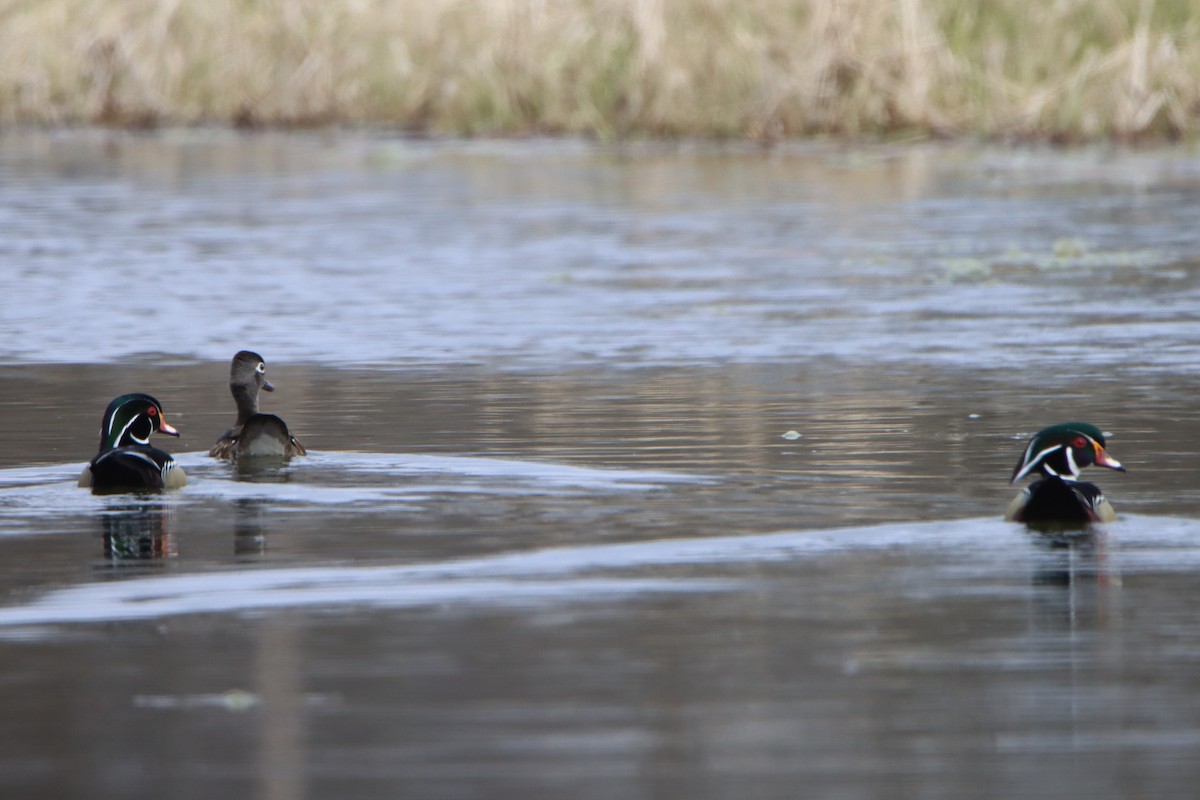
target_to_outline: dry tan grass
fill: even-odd
[[[1181,137],[1200,132],[1200,15],[1193,15],[1187,0],[574,0],[0,0],[0,124],[40,123],[305,125],[331,123],[381,124],[422,131],[470,134],[577,133],[604,136],[648,135],[775,138],[819,134],[884,135],[974,135],[1074,140],[1107,137]]]

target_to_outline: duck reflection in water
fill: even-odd
[[[1046,621],[1059,620],[1055,625],[1065,622],[1070,630],[1077,631],[1080,625],[1098,628],[1104,627],[1110,617],[1111,606],[1119,595],[1120,575],[1111,567],[1108,555],[1107,536],[1103,528],[1088,526],[1066,529],[1060,526],[1053,530],[1030,526],[1029,531],[1035,545],[1037,562],[1030,580],[1035,590],[1035,605],[1039,617]]]
[[[170,558],[177,555],[177,546],[170,528],[170,514],[161,503],[131,503],[114,506],[105,510],[99,516],[104,546],[104,556],[113,562],[140,561]]]
[[[1034,575],[1035,585],[1067,586],[1084,581],[1092,582],[1103,577],[1104,567],[1105,536],[1103,531],[1089,526],[1082,526],[1072,529],[1059,527],[1028,526],[1029,532],[1044,557]]]
[[[242,457],[232,463],[234,478],[238,481],[252,483],[268,483],[281,484],[290,482],[291,476],[287,458],[272,456],[257,456],[253,457]]]
[[[264,514],[264,500],[255,498],[240,498],[234,501],[234,554],[239,557],[258,556],[266,552],[266,537],[262,521]]]

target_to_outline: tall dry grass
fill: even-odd
[[[576,133],[609,136],[789,137],[816,134],[959,135],[1072,139],[1189,136],[1200,131],[1200,14],[1192,14],[1192,0],[0,0],[0,124],[101,123],[123,125],[216,123],[288,125],[364,123],[460,134]]]

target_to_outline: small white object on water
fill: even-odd
[[[982,416],[981,415],[976,413],[968,414],[968,418],[973,420],[978,419]]]
[[[802,434],[794,430],[790,430],[782,435],[782,438],[789,440],[795,440],[801,438]]]

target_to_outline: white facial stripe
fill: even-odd
[[[140,414],[135,416],[122,428],[117,440],[118,444],[121,440],[141,415]],[[131,435],[131,439],[139,444],[148,444],[150,438],[139,438],[135,435]]]
[[[1014,482],[1024,477],[1028,474],[1050,453],[1062,448],[1062,444],[1057,444],[1041,451],[1031,460],[1027,457],[1032,448],[1032,443],[1026,452],[1026,458],[1024,466],[1013,479]],[[1057,474],[1048,466],[1044,468],[1053,474]]]
[[[1022,457],[1021,464],[1025,466],[1015,475],[1011,481],[1013,483],[1025,476],[1028,472],[1031,463],[1030,458],[1035,443],[1032,440],[1024,452]]]
[[[1073,448],[1066,448],[1066,457],[1071,477],[1074,478],[1078,476],[1080,470],[1075,460],[1073,453]]]

